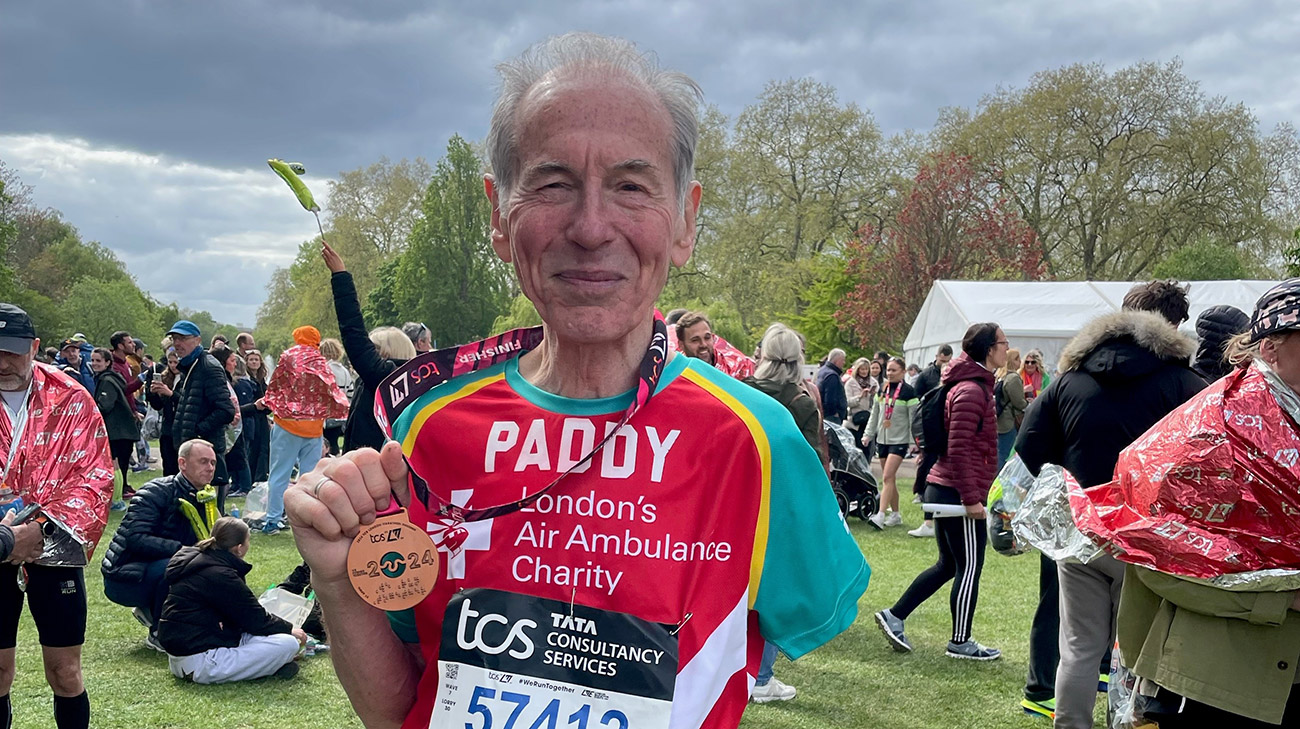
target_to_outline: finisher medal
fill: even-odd
[[[432,539],[410,522],[405,509],[399,509],[393,513],[381,515],[372,523],[363,527],[354,539],[348,553],[348,576],[358,595],[372,606],[388,611],[399,611],[413,607],[432,591],[439,575],[439,557]]]

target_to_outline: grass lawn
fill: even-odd
[[[942,655],[950,629],[947,592],[939,593],[908,620],[908,633],[917,651],[905,656],[890,651],[870,617],[875,610],[890,605],[917,573],[934,560],[934,541],[912,539],[904,531],[920,522],[919,510],[909,503],[904,510],[905,527],[878,533],[854,517],[849,524],[873,570],[870,587],[860,604],[858,621],[842,636],[794,664],[778,658],[776,676],[800,690],[794,702],[750,707],[741,725],[747,729],[846,727],[908,728],[931,727],[1047,728],[1049,722],[1024,716],[1018,704],[1026,670],[1028,627],[1037,598],[1037,558],[1031,554],[1009,559],[989,550],[975,623],[975,638],[1003,650],[1003,660],[986,664],[950,660]],[[197,686],[172,678],[165,656],[143,646],[144,631],[127,610],[105,600],[97,562],[85,572],[90,599],[88,632],[83,661],[92,704],[92,725],[98,728],[237,728],[360,727],[335,677],[328,656],[304,659],[300,676],[288,681],[273,679],[228,686]],[[51,695],[43,677],[35,627],[25,612],[18,638],[18,674],[12,693],[16,727],[52,727]],[[284,578],[299,561],[288,532],[270,537],[255,535],[249,560],[254,566],[247,583],[257,591]],[[95,557],[99,557],[121,518],[115,512]],[[159,474],[133,474],[135,485]]]

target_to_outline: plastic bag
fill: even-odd
[[[1012,521],[1016,513],[1020,508],[1026,494],[1034,482],[1034,477],[1017,454],[1013,454],[995,479],[988,496],[989,508],[988,528],[989,532],[989,543],[998,553],[1008,556],[1016,556],[1030,550],[1029,544],[1017,539],[1012,528]]]
[[[265,519],[267,512],[267,504],[269,496],[269,486],[267,482],[257,482],[250,490],[245,500],[242,516],[246,521],[255,522]]]
[[[1138,677],[1121,663],[1118,642],[1113,646],[1111,666],[1107,694],[1108,703],[1107,722],[1109,729],[1135,729],[1134,699],[1137,692]]]
[[[142,437],[146,440],[158,440],[162,433],[162,417],[159,411],[150,406],[147,410],[142,425]]]
[[[298,595],[278,587],[272,587],[267,590],[258,598],[258,602],[271,614],[286,620],[295,628],[301,628],[310,613],[315,601],[309,598]]]
[[[1054,561],[1071,561],[1088,563],[1104,552],[1079,530],[1074,521],[1066,483],[1068,475],[1060,466],[1050,464],[1044,466],[1033,486],[1029,490],[1012,521],[1012,527],[1016,538],[1033,546]]]

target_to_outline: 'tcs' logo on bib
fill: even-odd
[[[477,650],[490,655],[496,655],[509,650],[509,655],[517,659],[526,659],[532,656],[535,650],[535,645],[525,629],[536,629],[539,625],[531,619],[522,619],[511,625],[505,616],[494,613],[482,614],[472,609],[470,599],[464,599],[457,627],[457,644],[464,650]],[[510,626],[503,637],[500,630],[493,629],[490,636],[485,638],[485,628],[492,625]],[[517,642],[520,647],[514,647]]]

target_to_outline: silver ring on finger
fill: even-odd
[[[320,498],[319,494],[321,487],[326,483],[331,482],[334,480],[328,477],[324,477],[316,482],[313,488],[313,497],[319,500]]]

